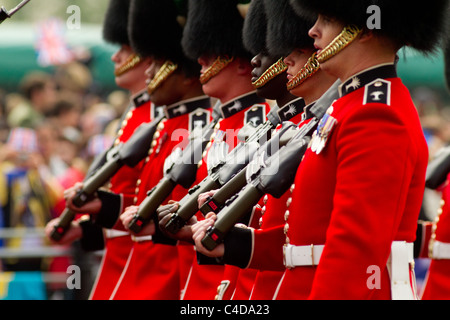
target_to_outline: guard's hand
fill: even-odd
[[[198,207],[201,208],[205,202],[206,202],[208,198],[213,196],[219,189],[215,189],[217,190],[213,190],[200,194],[198,197]]]
[[[54,228],[59,222],[60,218],[55,218],[48,222],[44,230],[46,237],[52,242],[50,243],[61,245],[71,244],[75,241],[81,239],[82,235],[82,230],[78,222],[76,221],[72,221],[70,226],[68,229],[59,241],[55,241],[52,237],[51,239],[51,233],[53,232]]]
[[[222,257],[224,254],[225,249],[223,243],[219,244],[216,248],[211,251],[205,248],[201,242],[204,237],[205,237],[207,229],[212,226],[213,226],[217,218],[216,213],[211,212],[206,215],[205,220],[200,221],[193,225],[192,228],[193,235],[192,237],[194,241],[197,252],[198,252],[206,256],[215,258]]]
[[[73,187],[69,188],[64,191],[64,197],[66,201],[66,207],[71,210],[78,213],[84,213],[97,214],[101,209],[102,205],[101,200],[97,197],[95,197],[86,203],[81,207],[75,206],[72,201],[75,196],[83,187],[83,182],[77,182]]]
[[[156,212],[158,216],[159,226],[160,230],[162,231],[164,235],[170,238],[191,243],[193,244],[192,235],[191,225],[195,224],[197,220],[196,220],[195,216],[190,219],[187,224],[180,229],[176,234],[172,234],[172,233],[166,230],[165,226],[171,218],[173,213],[177,212],[179,207],[179,203],[175,201],[171,200],[166,205],[162,205],[158,208]]]
[[[126,208],[124,212],[120,215],[120,219],[125,229],[131,231],[129,228],[130,223],[138,212],[139,207],[137,206],[131,206]],[[152,219],[149,223],[147,223],[137,235],[143,236],[146,235],[154,235],[155,231],[155,224]]]

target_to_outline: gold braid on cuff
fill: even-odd
[[[169,60],[167,60],[161,67],[154,77],[148,85],[147,90],[149,94],[152,94],[155,90],[157,88],[178,68],[178,65],[174,63]]]
[[[317,59],[320,64],[328,60],[344,49],[346,47],[362,32],[362,29],[354,25],[347,25],[342,31],[336,38],[331,41],[331,43],[327,46],[318,54]]]
[[[264,86],[273,79],[287,70],[287,66],[284,62],[284,58],[280,58],[280,59],[265,71],[256,81],[252,82],[252,84],[256,89],[260,88]]]
[[[128,58],[114,73],[116,77],[118,77],[126,73],[138,65],[142,60],[140,56],[136,54],[133,54],[128,57]]]
[[[319,63],[317,60],[317,55],[318,54],[314,53],[313,54],[308,60],[304,66],[286,85],[288,90],[292,90],[300,85],[319,70],[320,66],[319,67]]]
[[[235,59],[233,58],[223,57],[219,56],[209,68],[200,76],[200,80],[201,84],[205,84],[215,76],[222,70],[230,63]]]

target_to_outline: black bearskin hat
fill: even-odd
[[[266,11],[264,5],[264,0],[252,0],[249,7],[244,21],[243,30],[243,42],[244,46],[248,51],[254,55],[256,55],[262,52],[267,53],[266,39],[267,35],[267,20]]]
[[[179,58],[181,46],[180,42],[183,30],[182,26],[177,22],[178,10],[173,0],[131,0],[129,19],[129,35],[131,45],[134,51],[142,56],[150,56],[158,58]]]
[[[241,15],[238,9],[239,0],[196,0],[189,2],[188,9],[188,16],[182,40],[182,45],[187,55],[193,59],[197,59],[203,55],[209,55],[220,56],[252,58],[251,54],[244,48],[242,34],[244,19]]]
[[[299,17],[290,5],[288,0],[264,0],[268,18],[267,45],[269,51],[271,55],[281,57],[286,56],[296,48],[309,48],[314,49],[314,41],[308,34],[309,29],[312,27],[315,21],[315,17],[311,18]]]
[[[129,24],[128,28],[130,41],[131,46],[136,53],[142,56],[147,56],[159,59],[170,60],[175,63],[179,64],[188,75],[198,75],[200,71],[200,67],[197,62],[186,57],[182,49],[181,42],[183,32],[182,15],[186,15],[187,5],[186,0],[176,2],[173,0],[131,0],[129,16]]]
[[[424,5],[420,3],[403,0],[290,0],[293,6],[299,14],[309,16],[320,14],[327,16],[336,18],[346,24],[354,24],[360,27],[367,27],[367,19],[371,16],[373,11],[368,10],[370,6],[375,5],[379,8],[381,25],[380,29],[373,29],[373,32],[386,36],[393,40],[399,46],[409,46],[425,53],[433,52],[437,47],[443,31],[443,24],[445,20],[448,0],[430,0]]]
[[[446,25],[445,38],[443,41],[443,53],[444,57],[445,73],[445,79],[448,91],[450,92],[450,7],[449,5],[447,12],[447,18]]]
[[[110,2],[104,19],[103,26],[103,38],[108,42],[121,45],[129,45],[129,40],[127,30],[129,8],[130,2],[129,0],[110,0]]]

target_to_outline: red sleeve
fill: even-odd
[[[286,236],[284,233],[284,225],[280,225],[272,228],[254,230],[253,235],[253,250],[250,262],[248,267],[261,270],[278,271],[284,271],[285,267],[283,263],[283,246],[286,241]]]

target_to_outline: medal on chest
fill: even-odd
[[[337,123],[337,120],[331,115],[333,112],[333,106],[330,106],[325,114],[319,123],[317,128],[314,132],[312,136],[311,145],[311,150],[317,154],[319,154],[325,147],[331,133],[333,129]]]

